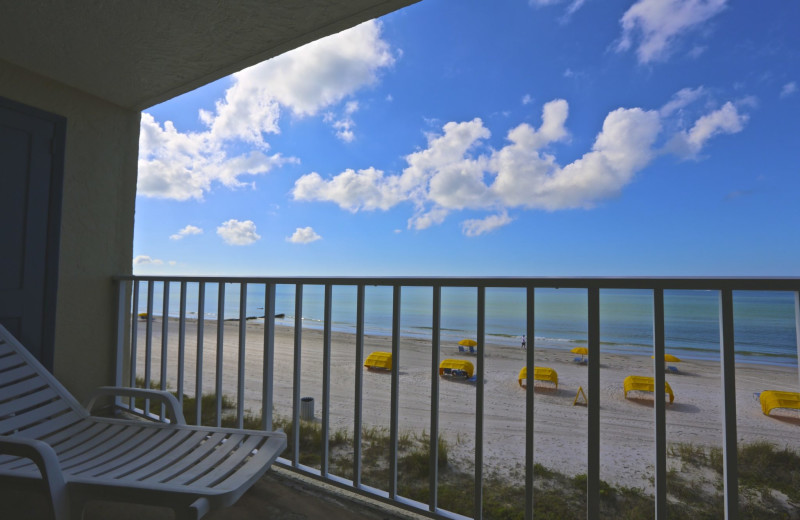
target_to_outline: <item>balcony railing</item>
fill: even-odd
[[[300,427],[293,427],[289,457],[278,460],[282,466],[435,518],[458,518],[456,514],[438,506],[439,475],[440,393],[439,365],[442,359],[443,317],[443,291],[466,287],[474,296],[474,334],[477,342],[474,423],[474,500],[472,518],[483,518],[485,419],[485,392],[487,325],[487,290],[514,289],[524,295],[522,316],[529,347],[524,356],[527,372],[524,438],[525,518],[532,518],[537,495],[534,489],[534,340],[539,332],[535,302],[539,290],[576,289],[585,306],[585,340],[588,351],[586,482],[586,517],[599,519],[601,492],[601,399],[601,361],[601,291],[614,290],[644,291],[652,306],[652,344],[654,388],[665,387],[665,291],[712,291],[718,310],[724,500],[725,518],[738,518],[737,422],[734,299],[742,291],[778,291],[791,293],[794,303],[795,330],[800,331],[800,278],[326,278],[308,277],[282,278],[123,276],[117,278],[119,311],[116,376],[118,384],[133,385],[139,377],[146,386],[156,382],[166,390],[169,381],[175,381],[178,396],[214,393],[213,405],[217,426],[223,421],[223,393],[235,389],[235,425],[242,428],[247,414],[247,383],[245,372],[253,353],[247,351],[248,321],[256,317],[263,326],[259,389],[260,428],[272,429],[275,404],[275,327],[293,327],[293,368],[291,376],[291,422],[300,425],[303,390],[300,385],[304,355],[304,289],[313,287],[319,290],[319,321],[316,326],[322,330],[321,403],[321,443],[318,469],[300,463]],[[401,310],[404,304],[404,291],[418,291],[423,288],[430,307],[426,325],[417,329],[417,334],[429,334],[430,350],[429,499],[424,503],[401,496],[398,490],[398,447],[400,435],[400,379],[403,360]],[[386,323],[378,333],[391,338],[392,365],[389,386],[389,478],[384,490],[362,482],[363,373],[365,337],[380,320],[365,320],[373,310],[367,292],[382,287],[381,313]],[[342,323],[352,328],[355,343],[352,424],[353,446],[352,479],[332,474],[330,469],[331,403],[331,336]],[[667,449],[665,401],[656,397],[654,407],[653,489],[655,518],[667,517]],[[237,323],[235,349],[236,369],[233,382],[226,380],[224,368],[230,360],[223,319]],[[353,292],[345,318],[334,316],[333,293],[345,289]],[[206,388],[209,378],[204,376],[204,363],[214,364],[213,388]],[[208,357],[206,331],[214,328],[213,359]],[[158,317],[172,317],[161,321],[160,346],[154,344]],[[118,401],[117,406],[144,413],[132,403]],[[196,364],[193,373],[185,373],[187,355]],[[204,404],[197,398],[195,414],[199,422]],[[177,372],[170,371],[170,356],[176,356]],[[177,353],[171,351],[170,338],[177,336]],[[194,338],[187,335],[187,323],[192,323]],[[800,332],[796,331],[798,352],[800,348]],[[207,289],[216,287],[216,299]],[[160,366],[153,366],[155,354]],[[294,310],[284,308],[291,302]]]

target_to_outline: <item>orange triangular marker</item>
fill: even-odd
[[[578,405],[588,405],[588,400],[582,388],[583,387],[579,387],[578,391],[577,391],[575,399],[573,403],[573,406]],[[583,403],[579,402],[579,398],[582,396],[583,398]]]

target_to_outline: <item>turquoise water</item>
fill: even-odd
[[[794,295],[788,292],[734,292],[736,361],[765,364],[797,365]],[[719,360],[718,293],[711,291],[676,291],[665,291],[665,327],[667,351],[681,358]],[[652,296],[649,290],[601,290],[601,352],[650,355],[652,350]],[[536,344],[563,345],[566,350],[587,341],[587,312],[586,291],[574,289],[537,289],[535,294]],[[488,288],[486,292],[486,331],[488,343],[517,346],[526,330],[525,312],[526,302],[524,289],[508,288]],[[475,338],[477,327],[477,290],[473,288],[442,288],[442,345],[465,338]],[[405,336],[430,338],[432,326],[432,292],[430,288],[404,287],[402,291],[401,332]],[[390,335],[392,319],[392,287],[370,286],[365,289],[365,326],[367,334]],[[344,332],[355,332],[356,306],[356,288],[351,286],[335,286],[332,293],[332,329]],[[303,325],[310,328],[322,328],[324,287],[306,285],[303,294]],[[276,290],[276,313],[285,315],[275,321],[280,325],[294,325],[295,302],[293,285],[279,285]],[[263,317],[264,285],[249,285],[245,316]],[[226,285],[225,320],[239,317],[239,285]],[[218,284],[206,284],[205,314],[208,319],[217,319]],[[198,284],[187,284],[187,312],[190,317],[197,317]],[[169,316],[179,316],[179,284],[170,284]],[[163,285],[158,283],[154,292],[154,315],[162,314]],[[146,312],[146,283],[141,286],[139,312]]]

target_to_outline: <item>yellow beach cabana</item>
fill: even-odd
[[[474,367],[472,363],[466,360],[450,359],[445,359],[440,363],[439,370],[439,376],[463,377],[470,378],[474,375]]]
[[[376,351],[371,353],[364,362],[364,366],[369,369],[377,369],[392,370],[392,354],[389,352]]]
[[[775,408],[783,408],[800,410],[800,393],[796,392],[788,392],[782,391],[768,390],[761,392],[759,397],[762,411],[765,415],[769,415],[770,411]]]
[[[643,376],[633,376],[633,375],[625,378],[623,382],[625,399],[629,391],[638,391],[655,392],[654,387],[655,385],[653,377]],[[665,381],[665,391],[669,396],[669,401],[671,404],[674,400],[674,395],[669,383]]]
[[[546,367],[534,367],[534,381],[542,381],[554,383],[556,390],[558,387],[558,374],[554,369]],[[519,387],[526,388],[527,382],[527,367],[523,367],[519,373],[518,378]]]

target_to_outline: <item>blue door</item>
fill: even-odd
[[[52,372],[53,364],[58,258],[66,121],[63,117],[51,114],[0,97],[0,322]]]

